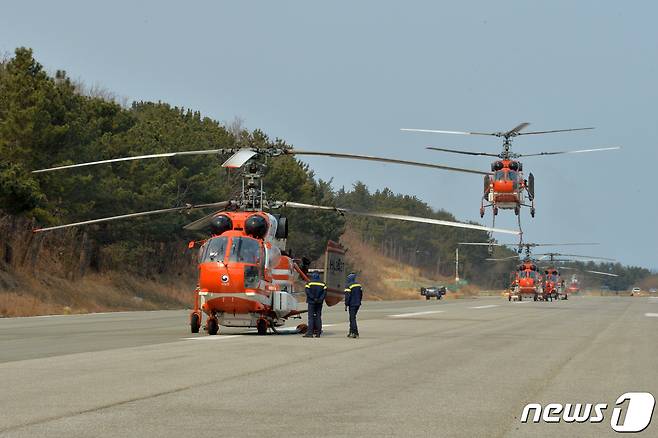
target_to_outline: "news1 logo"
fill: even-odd
[[[521,423],[538,423],[542,421],[546,423],[558,423],[562,421],[566,423],[601,423],[605,418],[605,414],[608,407],[608,403],[580,403],[572,404],[550,403],[544,406],[538,403],[530,403],[524,407],[521,418]],[[629,392],[617,397],[610,419],[610,427],[617,432],[636,433],[644,430],[650,425],[655,405],[655,398],[650,392]],[[625,408],[621,406],[628,402]]]

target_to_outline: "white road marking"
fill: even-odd
[[[469,307],[472,309],[482,309],[498,307],[498,305],[485,305],[481,306]]]
[[[240,336],[238,335],[208,335],[206,336],[190,337],[182,338],[180,339],[187,340],[221,340],[233,338]]]
[[[649,297],[648,300],[649,303],[658,303],[658,297]]]
[[[401,318],[417,316],[426,315],[431,314],[442,313],[445,311],[439,310],[437,311],[426,311],[422,312],[406,313],[401,314],[389,315],[388,316],[392,318]]]
[[[645,313],[645,316],[648,317],[658,317],[658,313]]]
[[[513,303],[518,304],[527,304],[531,302],[532,301],[516,301]]]

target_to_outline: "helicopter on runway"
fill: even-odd
[[[519,301],[523,301],[523,295],[532,296],[533,300],[551,301],[560,297],[563,292],[564,286],[560,276],[559,269],[555,267],[553,262],[560,261],[553,257],[557,256],[594,259],[612,261],[608,258],[558,253],[532,254],[532,250],[537,247],[554,246],[575,246],[598,245],[598,243],[522,243],[525,254],[516,268],[510,275],[510,283],[508,297],[510,302],[513,297],[517,297]],[[487,246],[501,246],[505,247],[512,246],[507,244],[486,242],[461,242],[460,245]],[[518,255],[499,258],[487,258],[488,261],[509,261],[518,258],[523,251],[519,250]],[[545,257],[551,257],[551,265],[543,269],[539,266]]]
[[[526,180],[523,175],[523,164],[517,158],[526,157],[581,153],[621,149],[618,147],[608,147],[602,148],[522,154],[515,153],[510,150],[513,137],[519,136],[589,130],[595,129],[591,127],[525,132],[521,132],[531,124],[524,122],[507,131],[493,132],[448,131],[442,130],[404,128],[401,131],[468,135],[493,136],[503,139],[502,151],[498,154],[487,152],[478,152],[432,147],[426,147],[430,150],[476,156],[484,156],[500,158],[491,164],[491,173],[484,176],[484,190],[480,210],[480,217],[484,217],[486,208],[492,207],[493,219],[492,226],[495,226],[495,219],[500,209],[509,209],[514,210],[521,232],[520,207],[529,207],[531,216],[535,217],[535,191],[534,176],[531,172]]]
[[[571,254],[565,254],[553,252],[543,254],[536,254],[540,256],[539,261],[549,257],[549,265],[544,268],[544,282],[543,286],[545,293],[550,294],[553,299],[562,299],[567,300],[570,292],[573,293],[579,291],[578,280],[574,282],[575,274],[572,279],[568,287],[561,276],[561,271],[574,269],[574,268],[556,265],[560,262],[571,262],[574,258],[609,261],[615,260],[608,258]],[[600,275],[616,277],[619,275],[616,274],[590,270],[585,270],[584,272]],[[562,257],[560,260],[556,257]]]
[[[34,171],[36,173],[125,161],[197,154],[231,154],[221,167],[242,169],[242,193],[235,199],[208,204],[191,205],[120,215],[33,230],[41,232],[71,227],[173,212],[189,212],[193,210],[212,208],[214,212],[184,226],[188,230],[210,230],[210,238],[197,242],[190,242],[190,249],[200,245],[198,256],[198,283],[194,293],[194,307],[189,320],[191,332],[198,333],[202,323],[202,316],[206,315],[206,329],[209,335],[218,334],[219,326],[256,328],[259,335],[267,334],[268,329],[274,332],[290,318],[298,317],[305,311],[299,310],[293,288],[296,278],[308,280],[302,266],[286,252],[286,241],[288,234],[288,223],[285,216],[266,212],[283,208],[293,208],[329,211],[343,215],[348,214],[506,233],[518,235],[517,231],[491,228],[478,225],[405,215],[359,211],[332,206],[316,205],[269,199],[263,187],[263,178],[267,160],[282,155],[319,155],[399,163],[441,168],[445,166],[366,156],[303,151],[275,148],[245,148],[179,152],[130,157],[61,166]],[[343,289],[339,287],[328,293],[326,301],[329,306],[341,302]],[[340,252],[334,251],[334,266],[344,266],[340,259]],[[305,328],[301,324],[297,329],[302,333]]]

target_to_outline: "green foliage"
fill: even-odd
[[[0,209],[16,214],[36,217],[42,225],[51,225],[190,204],[214,202],[230,198],[237,193],[240,183],[239,175],[232,174],[219,166],[225,157],[204,155],[137,161],[38,174],[29,173],[34,169],[118,157],[176,151],[228,148],[243,145],[263,147],[273,146],[288,147],[280,140],[271,141],[262,131],[231,133],[219,123],[192,110],[170,106],[166,103],[135,102],[129,109],[101,98],[81,95],[62,70],[51,78],[34,58],[30,49],[18,48],[14,57],[0,64]],[[181,226],[207,213],[207,211],[188,215],[172,214],[94,225],[86,228],[89,236],[104,248],[96,253],[105,260],[92,262],[97,266],[122,267],[137,270],[157,264],[138,261],[162,257],[154,249],[159,243],[188,239]],[[290,157],[281,157],[269,163],[271,170],[264,183],[271,198],[313,203],[334,202],[330,185],[316,180],[309,168]],[[328,239],[339,239],[344,221],[331,215],[293,211],[288,213],[291,231],[290,244],[295,253],[315,258],[320,255]]]
[[[0,62],[0,210],[34,217],[44,226],[150,210],[230,199],[239,190],[240,176],[219,167],[224,157],[204,155],[127,162],[33,175],[31,170],[86,161],[165,152],[252,146],[259,147],[290,147],[280,140],[272,140],[259,130],[248,132],[236,126],[229,131],[219,123],[194,111],[158,102],[135,102],[129,109],[102,98],[82,95],[62,70],[52,78],[35,59],[30,48],[18,48],[12,58]],[[416,197],[396,194],[387,189],[370,193],[364,184],[358,182],[351,191],[332,191],[331,182],[317,180],[309,167],[288,156],[282,156],[268,162],[269,170],[263,184],[270,199],[347,207],[357,210],[396,213],[450,220],[455,218],[444,210],[435,211]],[[99,248],[91,266],[138,271],[162,272],[166,263],[166,243],[196,237],[184,234],[181,226],[209,212],[196,212],[190,215],[169,214],[88,226],[85,230]],[[484,232],[446,227],[355,217],[349,223],[362,237],[389,255],[444,275],[452,275],[457,242],[484,242],[489,238]],[[288,216],[291,231],[289,245],[295,255],[316,258],[322,253],[328,239],[338,240],[345,227],[345,219],[335,213],[292,210],[280,212]],[[459,275],[486,286],[505,286],[508,273],[504,264],[486,263],[487,247],[462,247],[459,252],[464,271]],[[644,275],[644,271],[630,269],[615,287],[622,288]],[[599,269],[625,269],[616,265]]]
[[[362,239],[379,248],[385,254],[405,262],[425,269],[428,273],[449,276],[454,276],[455,252],[458,242],[489,242],[489,237],[486,232],[475,230],[391,220],[360,217],[350,217],[349,222],[350,227],[358,232]],[[403,214],[452,221],[456,220],[453,215],[443,210],[436,211],[424,202],[414,196],[394,194],[389,188],[371,193],[363,183],[357,182],[349,192],[342,188],[336,195],[336,205],[362,211]],[[485,287],[504,287],[506,273],[495,264],[484,260],[489,257],[486,246],[460,246],[460,277],[466,277]]]

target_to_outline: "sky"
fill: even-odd
[[[513,150],[522,153],[615,146],[623,147],[618,151],[524,159],[524,170],[535,175],[537,215],[533,220],[526,210],[521,214],[526,242],[600,242],[600,246],[583,248],[580,253],[616,258],[623,263],[658,269],[657,195],[658,85],[658,3],[647,1],[464,1],[460,2],[380,1],[141,1],[0,1],[0,54],[26,45],[50,72],[61,69],[91,85],[98,85],[128,99],[160,101],[201,111],[204,115],[227,122],[239,116],[249,130],[258,128],[301,149],[378,155],[489,171],[490,159],[428,151],[426,145],[498,153],[502,144],[498,138],[400,132],[400,128],[488,131],[508,130],[521,122],[531,122],[530,129],[540,130],[594,126],[594,131],[521,137],[514,141]],[[321,178],[347,188],[360,179],[373,190],[387,187],[396,192],[415,195],[432,206],[449,210],[461,220],[480,220],[481,176],[444,171],[326,158],[305,159]],[[502,211],[497,218],[496,227],[514,228],[517,220],[511,211]],[[490,225],[490,211],[481,222]],[[499,235],[500,241],[512,241],[509,236]]]

